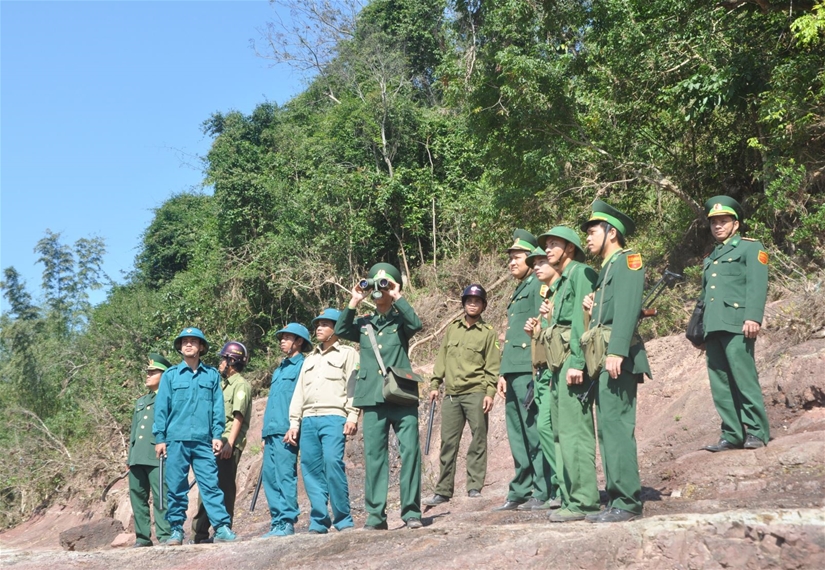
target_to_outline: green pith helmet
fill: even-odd
[[[713,197],[706,202],[704,206],[708,218],[721,215],[728,215],[732,216],[737,220],[741,222],[744,218],[742,208],[738,201],[726,195],[720,195]]]
[[[516,229],[513,234],[514,243],[506,250],[509,254],[512,251],[520,251],[527,252],[528,256],[538,245],[535,237],[529,231],[522,229]]]
[[[394,265],[387,263],[376,263],[369,269],[368,278],[372,279],[384,277],[398,284],[400,291],[403,287],[403,282],[401,273]]]
[[[193,327],[187,327],[176,337],[173,344],[176,351],[180,353],[182,339],[185,337],[192,337],[197,338],[202,341],[202,342],[199,354],[201,356],[205,355],[209,349],[209,344],[203,333],[200,329]]]
[[[536,247],[527,257],[525,261],[528,267],[533,268],[535,263],[538,259],[542,258],[546,260],[547,256],[545,250],[542,248]]]
[[[538,237],[538,244],[541,249],[546,250],[546,243],[549,237],[556,237],[564,240],[569,243],[573,244],[577,250],[574,256],[575,260],[584,262],[585,257],[585,253],[578,234],[571,228],[564,226],[556,226]]]
[[[614,227],[626,238],[633,234],[636,228],[635,223],[630,217],[617,209],[602,201],[597,199],[592,203],[592,213],[590,218],[580,226],[581,230],[586,233],[588,228],[595,223],[606,222],[610,224]]]
[[[280,340],[280,336],[284,333],[292,334],[304,340],[301,349],[302,352],[308,352],[312,350],[312,346],[308,329],[303,324],[293,322],[287,324],[285,327],[277,331],[275,335],[278,340]]]
[[[149,353],[148,357],[149,361],[147,368],[149,370],[165,371],[173,365],[162,355],[158,353]]]

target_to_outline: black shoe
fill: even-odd
[[[383,521],[383,522],[375,525],[371,525],[367,524],[363,527],[364,530],[369,531],[384,530],[388,530],[388,525],[387,521]]]
[[[148,547],[152,547],[153,545],[151,542],[147,543],[139,541],[136,541],[133,545],[132,547],[135,548]]]
[[[597,521],[601,516],[610,510],[609,508],[605,508],[597,512],[588,513],[585,517],[585,520],[592,523]]]
[[[506,511],[515,510],[526,501],[513,501],[507,500],[502,506],[496,507],[491,510],[494,511]]]
[[[737,449],[739,449],[742,447],[736,445],[729,442],[723,438],[721,438],[718,443],[714,444],[708,445],[701,449],[712,452],[719,452]]]
[[[746,437],[743,447],[746,449],[756,449],[765,447],[765,443],[754,435],[748,434]]]
[[[468,491],[468,497],[473,498],[480,498],[481,496],[481,492],[476,489],[472,489]]]
[[[451,498],[437,493],[431,498],[422,500],[422,504],[429,506],[434,506],[442,504],[448,502]]]
[[[212,537],[208,537],[206,538],[193,538],[191,542],[191,544],[211,544],[215,541]]]
[[[625,522],[633,520],[639,517],[641,515],[624,510],[616,508],[612,508],[606,511],[596,519],[595,523],[606,523]]]
[[[406,528],[409,529],[416,529],[421,528],[424,526],[419,518],[411,518],[406,520]]]

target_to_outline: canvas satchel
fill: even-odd
[[[419,402],[419,384],[423,382],[421,376],[409,370],[398,367],[392,367],[386,368],[377,346],[372,323],[368,323],[365,327],[383,377],[382,396],[386,402],[403,406],[417,406]]]

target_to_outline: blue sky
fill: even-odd
[[[123,273],[131,270],[141,234],[152,218],[152,210],[172,195],[200,186],[203,177],[201,160],[211,144],[199,127],[212,113],[233,110],[250,113],[256,105],[268,100],[283,104],[302,89],[301,79],[285,67],[270,67],[271,62],[256,56],[249,40],[260,42],[259,30],[276,15],[267,0],[95,1],[0,1],[0,6],[0,268],[14,266],[23,276],[30,292],[39,297],[41,268],[32,249],[47,229],[61,233],[63,243],[72,244],[81,237],[103,237],[108,247],[103,270],[116,282],[123,282]],[[102,292],[93,297],[94,303],[104,299]]]

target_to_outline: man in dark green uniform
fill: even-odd
[[[595,435],[592,411],[592,402],[589,398],[583,403],[578,399],[587,389],[584,357],[580,342],[585,326],[582,302],[592,291],[597,278],[596,272],[584,263],[584,251],[579,237],[573,229],[558,225],[537,239],[549,262],[560,275],[550,291],[552,314],[548,315],[549,324],[542,337],[549,369],[552,373],[550,397],[550,411],[555,449],[555,461],[563,508],[550,515],[550,522],[566,522],[584,519],[586,515],[599,510],[599,495],[595,466]]]
[[[514,462],[515,477],[510,481],[506,503],[492,510],[514,510],[518,508],[525,510],[549,508],[546,504],[550,498],[550,469],[541,451],[537,426],[537,407],[527,393],[533,390],[532,381],[531,337],[524,329],[526,321],[538,315],[542,299],[540,293],[541,282],[536,279],[526,261],[527,257],[537,248],[536,238],[524,229],[517,229],[514,233],[514,242],[507,250],[509,257],[508,270],[518,283],[507,307],[508,322],[497,389],[499,396],[505,399],[505,417],[509,443]]]
[[[641,311],[645,272],[641,255],[625,248],[625,239],[635,231],[635,223],[628,216],[600,200],[595,200],[592,206],[593,214],[580,228],[587,233],[586,241],[589,252],[601,258],[602,264],[594,293],[585,298],[584,307],[591,315],[590,326],[582,340],[586,359],[588,350],[598,343],[604,342],[606,356],[598,374],[596,394],[598,436],[609,503],[604,511],[587,515],[587,521],[604,523],[629,521],[642,515],[641,489],[635,435],[637,383],[643,382],[645,374],[651,375],[644,345],[636,330]]]
[[[743,209],[737,201],[727,196],[717,196],[707,201],[705,205],[716,247],[704,261],[702,298],[705,304],[704,320],[705,344],[711,391],[716,409],[721,417],[721,437],[718,443],[706,446],[706,451],[717,452],[740,448],[754,449],[763,447],[769,440],[769,426],[755,362],[755,342],[761,328],[768,287],[768,254],[760,242],[742,237],[739,232]]]
[[[386,509],[389,478],[389,428],[393,429],[398,439],[401,459],[400,487],[401,517],[410,529],[421,527],[421,456],[419,440],[417,404],[407,406],[386,402],[382,392],[384,381],[367,329],[371,326],[384,366],[410,370],[411,366],[408,355],[409,339],[423,326],[411,305],[402,296],[402,277],[400,271],[389,263],[379,263],[372,266],[368,275],[374,286],[362,288],[359,282],[353,289],[351,300],[336,322],[335,333],[341,338],[360,343],[360,367],[354,389],[353,405],[363,410],[363,429],[365,464],[365,506],[368,514],[365,530],[387,530]],[[356,308],[369,295],[377,308],[375,313],[357,317]]]
[[[437,397],[440,384],[444,383],[445,387],[441,415],[440,475],[433,498],[425,500],[424,504],[434,506],[448,501],[453,496],[456,461],[465,424],[469,424],[472,437],[467,453],[466,467],[467,471],[466,487],[469,498],[479,498],[485,481],[487,468],[487,441],[488,415],[493,406],[500,363],[500,351],[496,333],[491,325],[485,323],[481,315],[487,304],[487,293],[481,285],[472,284],[464,289],[461,299],[465,314],[452,322],[448,327],[436,359],[430,386],[431,406]]]
[[[137,400],[133,414],[128,460],[130,500],[133,512],[136,540],[134,547],[152,546],[151,535],[151,522],[149,505],[150,489],[154,510],[155,534],[159,543],[165,542],[170,536],[170,526],[165,517],[166,509],[161,509],[159,503],[160,496],[159,461],[155,452],[155,439],[152,432],[156,394],[164,371],[173,365],[161,355],[156,353],[150,353],[146,374],[145,386],[151,391]]]

